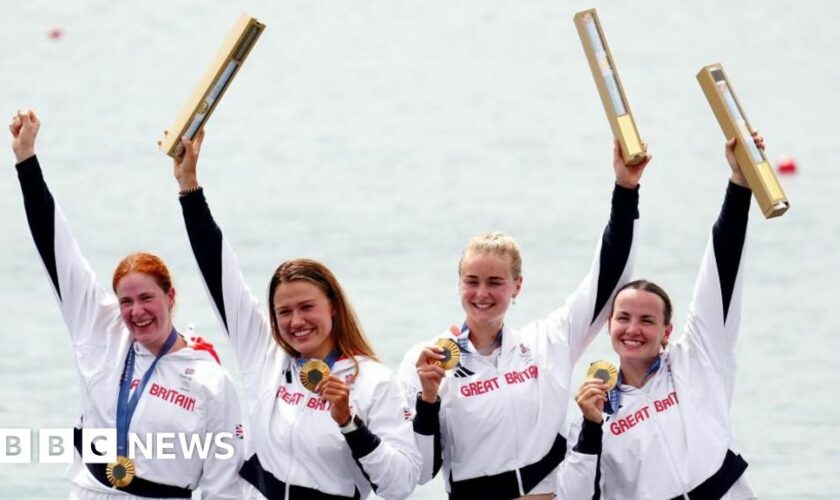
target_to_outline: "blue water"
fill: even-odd
[[[516,237],[524,251],[525,289],[508,319],[515,326],[545,314],[562,302],[586,269],[608,213],[612,178],[610,131],[572,21],[574,12],[597,5],[637,125],[655,157],[643,180],[637,276],[655,279],[673,294],[678,324],[686,311],[699,260],[726,184],[723,137],[694,76],[706,63],[723,62],[750,120],[766,136],[768,158],[792,155],[801,166],[798,176],[781,178],[792,207],[781,219],[765,220],[754,207],[751,222],[734,413],[738,444],[750,463],[749,477],[762,498],[835,498],[840,490],[840,448],[836,317],[840,218],[835,195],[840,33],[835,25],[840,5],[829,1],[702,2],[618,2],[385,0],[253,2],[51,2],[6,2],[0,22],[1,114],[32,106],[44,120],[37,148],[49,182],[91,264],[105,283],[121,256],[141,248],[160,254],[171,266],[180,296],[176,324],[192,323],[219,346],[224,363],[236,374],[235,362],[222,337],[199,280],[185,236],[170,161],[155,146],[204,71],[236,16],[244,9],[269,26],[210,121],[198,173],[212,208],[237,252],[250,285],[262,296],[273,267],[289,257],[309,256],[323,260],[339,275],[382,358],[395,368],[408,346],[460,321],[455,269],[461,246],[475,233],[499,229]],[[68,427],[77,415],[78,395],[69,341],[27,230],[9,148],[5,181],[0,184],[0,427]],[[60,465],[0,465],[0,498],[61,498],[68,493]],[[614,358],[605,334],[583,358]],[[440,482],[418,489],[414,499],[442,499]],[[58,41],[47,36],[53,27],[63,31]]]

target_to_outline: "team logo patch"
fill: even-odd
[[[519,346],[520,353],[521,359],[522,359],[529,362],[533,360],[531,349],[524,344],[520,343]]]
[[[235,427],[235,437],[239,439],[244,439],[244,428],[242,424],[237,424]]]

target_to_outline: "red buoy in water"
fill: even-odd
[[[48,31],[48,37],[53,40],[58,40],[62,38],[63,36],[63,30],[57,27],[53,28]]]
[[[794,159],[786,156],[781,156],[777,162],[777,173],[785,175],[791,175],[797,173],[797,165]]]

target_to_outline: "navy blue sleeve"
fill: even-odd
[[[599,500],[601,495],[600,488],[600,478],[601,476],[600,463],[602,447],[602,439],[603,433],[601,424],[594,423],[584,418],[578,440],[573,450],[580,453],[592,455],[598,455],[596,466],[596,473],[594,483],[593,500]]]
[[[33,156],[17,164],[16,167],[23,196],[25,211],[30,230],[35,244],[60,299],[61,293],[58,282],[55,252],[55,203],[43,176],[37,157]]]
[[[433,440],[433,451],[434,455],[433,460],[432,477],[436,476],[442,465],[442,450],[439,414],[441,403],[440,398],[434,403],[426,403],[418,394],[416,402],[416,414],[413,423],[413,428],[415,433],[426,436],[432,436]]]
[[[602,425],[597,423],[592,422],[584,418],[577,442],[573,449],[577,452],[592,455],[601,453],[602,445]]]
[[[714,225],[712,235],[714,249],[722,295],[725,321],[727,316],[741,259],[747,230],[749,209],[751,200],[751,189],[729,182],[724,201],[718,218]]]
[[[616,184],[613,190],[610,218],[602,236],[597,294],[591,322],[595,321],[601,311],[606,305],[608,299],[615,288],[625,268],[632,246],[634,226],[634,221],[639,218],[638,204],[639,200],[639,188],[631,189],[625,188]]]
[[[356,459],[364,457],[374,450],[378,446],[381,441],[379,437],[370,430],[357,416],[356,423],[357,429],[343,435],[346,441],[350,447],[352,456]]]
[[[373,451],[380,445],[381,439],[368,428],[360,418],[356,415],[355,420],[358,429],[343,435],[351,450],[351,455],[364,476],[371,486],[375,493],[378,489],[378,485],[372,482],[369,475],[359,460]]]
[[[213,218],[202,189],[200,189],[180,197],[180,201],[187,232],[192,249],[201,273],[227,331],[228,328],[222,290],[222,246],[223,238],[221,230]]]

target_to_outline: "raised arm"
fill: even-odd
[[[731,374],[734,368],[734,353],[740,319],[742,295],[742,258],[745,242],[751,196],[751,192],[736,162],[732,150],[736,139],[730,139],[726,146],[726,156],[731,169],[730,179],[720,213],[713,227],[711,239],[706,249],[694,290],[686,327],[686,340],[705,355],[706,359],[727,378],[727,390],[731,397],[732,381]],[[754,140],[759,148],[764,149],[763,137],[754,132]]]
[[[238,261],[230,246],[224,239],[221,230],[213,218],[203,192],[197,181],[196,166],[204,134],[202,130],[194,143],[185,142],[185,153],[181,159],[174,162],[174,172],[180,188],[180,203],[190,243],[206,288],[221,324],[230,337],[248,393],[252,396],[267,360],[276,352],[277,346],[271,336],[269,323],[261,311],[259,301],[250,291],[239,268]]]
[[[35,141],[41,123],[33,111],[22,112],[18,110],[9,127],[12,135],[12,146],[17,162],[16,167],[21,188],[27,220],[36,247],[44,265],[60,308],[63,319],[67,325],[73,341],[82,374],[86,375],[86,368],[101,358],[102,352],[79,351],[83,345],[105,345],[107,340],[102,333],[114,322],[120,321],[118,308],[115,299],[98,285],[94,273],[81,253],[61,211],[55,202],[45,181],[35,150]]]
[[[724,322],[726,322],[732,300],[744,245],[746,234],[751,193],[746,179],[740,169],[734,155],[735,138],[727,141],[725,152],[731,171],[730,182],[721,212],[713,228],[713,240],[722,294]],[[753,132],[753,139],[759,149],[764,150],[764,140],[757,132]],[[740,319],[740,294],[738,304],[737,318],[733,318],[737,330],[737,323]]]
[[[35,141],[41,124],[34,111],[18,111],[12,118],[9,128],[12,135],[12,148],[16,158],[16,168],[22,192],[27,219],[34,242],[48,273],[55,292],[60,303],[61,295],[56,268],[55,245],[55,219],[56,205],[43,176],[35,151]]]
[[[638,189],[642,173],[652,158],[649,154],[637,165],[626,165],[622,158],[618,141],[614,143],[613,167],[617,178],[613,192],[610,217],[596,250],[589,272],[563,306],[548,317],[545,323],[549,336],[549,341],[556,344],[568,343],[572,360],[577,360],[604,324],[609,312],[607,306],[618,287],[629,280],[633,269],[635,224],[638,217]]]

